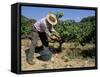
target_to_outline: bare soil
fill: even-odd
[[[21,67],[22,67],[21,69],[25,71],[26,69],[26,71],[29,70],[33,70],[48,69],[54,69],[67,68],[71,68],[86,67],[94,67],[95,65],[95,55],[93,56],[92,52],[93,53],[95,53],[95,50],[90,50],[96,47],[94,46],[96,45],[90,44],[86,44],[85,46],[77,45],[75,44],[77,43],[63,43],[62,47],[62,51],[59,53],[53,53],[53,55],[51,59],[52,60],[46,61],[42,61],[38,59],[37,60],[37,56],[39,56],[39,54],[37,53],[35,53],[35,59],[34,57],[35,64],[33,65],[28,64],[26,60],[26,56],[25,51],[30,48],[31,42],[29,39],[24,39],[22,40],[21,41]],[[37,45],[38,47],[42,45],[40,42],[40,40]],[[55,46],[56,48],[58,44],[55,44]],[[76,55],[72,54],[75,52]],[[69,53],[72,52],[71,54],[66,54]],[[93,57],[91,57],[91,53],[92,55]]]

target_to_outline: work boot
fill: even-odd
[[[27,57],[27,60],[28,64],[33,65],[36,63],[31,59],[28,59]]]
[[[27,60],[28,64],[33,65],[36,63],[33,61],[34,57],[34,54],[29,52],[26,54],[26,62]]]

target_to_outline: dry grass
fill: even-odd
[[[94,67],[95,65],[95,54],[91,54],[95,52],[96,51],[92,48],[95,48],[95,45],[91,44],[87,44],[83,47],[80,45],[75,44],[77,43],[63,43],[62,47],[62,51],[59,53],[54,53],[51,60],[49,61],[42,61],[38,59],[37,60],[37,56],[39,56],[39,54],[37,53],[35,53],[35,60],[34,58],[35,63],[34,65],[30,65],[26,62],[26,58],[25,51],[30,48],[31,41],[27,39],[20,41],[22,42],[21,51],[22,55],[21,53],[21,60],[22,70],[32,70],[47,69],[53,69],[66,68],[70,68],[85,67]],[[40,42],[38,46],[40,46],[41,43]],[[91,57],[92,56],[94,57]]]

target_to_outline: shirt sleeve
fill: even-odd
[[[56,31],[52,26],[51,30],[52,32],[56,32]]]
[[[45,32],[49,37],[51,34],[50,32],[47,27],[45,30]]]
[[[59,34],[52,26],[51,31],[57,34],[58,36]]]

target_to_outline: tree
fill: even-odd
[[[29,19],[24,16],[21,16],[21,34],[22,38],[27,38],[31,37],[32,29],[32,25],[37,21],[33,19]]]

